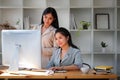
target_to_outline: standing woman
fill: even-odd
[[[83,61],[81,55],[80,51],[72,42],[71,36],[68,30],[64,28],[60,27],[62,28],[57,29],[55,33],[56,44],[57,43],[59,47],[60,48],[57,48],[54,52],[53,50],[53,54],[50,61],[49,62],[46,68],[48,69],[57,70],[79,70],[82,66]]]
[[[48,62],[50,59],[51,58],[53,49],[57,46],[54,40],[55,40],[54,35],[56,29],[59,28],[59,25],[57,13],[55,9],[51,7],[47,7],[49,8],[46,8],[43,12],[41,20],[41,25],[38,26],[33,28],[33,29],[37,29],[41,30],[42,42],[42,52],[41,56],[42,60],[41,65],[42,63],[42,68],[45,68],[48,63]]]

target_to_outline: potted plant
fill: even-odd
[[[108,45],[107,46],[106,42],[103,41],[101,42],[102,52],[105,52],[106,48]]]
[[[18,17],[18,21],[17,19],[15,27],[18,29],[20,29],[20,19]]]
[[[80,21],[81,26],[82,24],[83,29],[88,29],[88,27],[92,24],[90,22],[84,21]]]
[[[20,24],[20,20],[19,17],[16,23],[16,25],[19,25]]]

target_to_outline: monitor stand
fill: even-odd
[[[8,71],[18,71],[19,69],[19,56],[21,45],[19,44],[15,44],[15,49],[14,53],[13,53],[11,58],[10,61],[10,65],[8,69]]]

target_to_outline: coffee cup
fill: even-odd
[[[81,67],[81,70],[83,74],[87,74],[89,71],[90,70],[89,67]]]

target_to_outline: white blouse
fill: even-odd
[[[41,53],[42,55],[41,59],[42,57],[42,68],[45,68],[48,63],[48,62],[50,59],[52,55],[53,50],[56,46],[57,47],[54,36],[55,32],[56,29],[52,26],[49,26],[47,30],[43,33],[41,32],[41,37],[42,37],[41,40],[42,38],[41,42],[42,46],[41,44],[42,48],[41,47],[42,51]],[[42,26],[43,25],[40,25],[35,27],[31,28],[33,29],[38,30],[42,31],[41,30]]]

